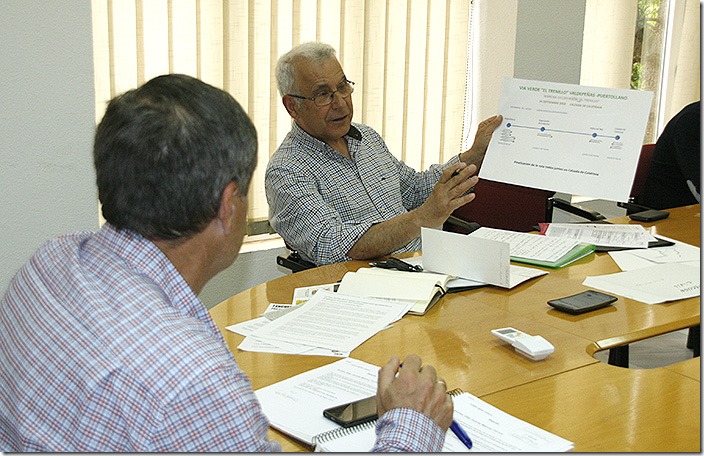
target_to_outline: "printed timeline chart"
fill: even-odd
[[[480,178],[530,187],[617,201],[627,201],[637,166],[653,96],[653,92],[593,87],[508,78],[504,80],[498,113],[503,115],[504,122],[494,133],[479,175]]]

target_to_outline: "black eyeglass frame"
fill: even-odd
[[[315,101],[320,98],[324,95],[320,95],[315,97],[307,97],[299,95],[293,94],[286,94],[289,96],[300,99],[312,101],[319,107],[323,107],[331,104],[334,99],[334,95],[340,91],[340,88],[329,93],[329,95],[325,95],[325,97],[329,97],[329,101],[323,104],[319,104]],[[345,78],[345,84],[351,88],[350,92],[348,94],[344,95],[341,94],[342,98],[346,98],[350,96],[354,91],[354,82],[349,80]]]

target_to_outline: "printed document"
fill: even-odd
[[[503,124],[494,132],[479,174],[480,178],[535,188],[624,202],[628,201],[646,129],[653,93],[646,91],[604,88],[508,78],[504,80],[498,113],[504,117]]]
[[[545,237],[558,237],[577,240],[583,242],[605,247],[616,247],[647,248],[650,241],[655,241],[656,239],[640,225],[614,224],[593,224],[571,223],[549,223],[544,233]],[[541,224],[541,234],[542,232],[543,224]]]
[[[316,450],[335,452],[365,452],[372,448],[376,439],[374,421],[346,429],[323,416],[323,409],[375,395],[376,391],[379,367],[354,358],[346,358],[286,379],[255,391],[264,413],[270,421],[271,426],[310,445],[317,443]],[[568,451],[573,449],[573,443],[511,415],[466,392],[451,394],[454,402],[454,418],[463,428],[473,441],[473,451],[484,452],[539,452]],[[452,432],[448,430],[442,451],[467,452],[466,448]]]
[[[278,341],[276,345],[262,341],[254,336],[255,332],[272,321],[267,317],[264,316],[236,324],[226,327],[227,330],[245,336],[245,339],[237,346],[240,350],[252,352],[259,352],[316,356],[347,357],[351,353],[347,351],[334,350]],[[293,306],[292,309],[297,310],[299,306]]]
[[[408,310],[411,304],[399,301],[349,296],[324,290],[320,290],[298,309],[268,323],[254,332],[250,336],[272,345],[289,344],[297,344],[344,352],[349,352],[394,321],[400,319]]]
[[[467,236],[503,242],[510,244],[510,256],[543,261],[557,261],[569,251],[580,243],[574,239],[554,238],[549,238],[535,234],[481,227]]]
[[[654,304],[693,297],[700,295],[700,268],[698,264],[684,263],[665,263],[644,268],[611,274],[587,277],[584,281],[583,285],[619,295],[648,304]]]
[[[351,358],[347,358],[303,373],[255,391],[264,413],[270,421],[271,426],[311,445],[314,435],[341,427],[323,416],[323,410],[332,406],[346,403],[372,396],[376,393],[379,367]]]
[[[662,239],[673,242],[676,245],[645,249],[617,251],[612,251],[608,253],[622,271],[626,271],[654,266],[658,264],[673,263],[690,263],[699,267],[701,256],[700,248],[695,246],[662,236],[658,235]]]

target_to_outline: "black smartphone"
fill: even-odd
[[[619,299],[614,296],[593,290],[588,290],[583,292],[570,296],[548,301],[548,304],[558,310],[573,314],[580,314],[601,308],[609,305]]]
[[[669,216],[669,212],[656,210],[654,209],[647,210],[631,214],[628,216],[633,220],[639,221],[650,222],[655,221],[667,218]]]
[[[377,412],[376,395],[356,401],[332,407],[324,410],[323,415],[327,418],[344,427],[349,427],[366,422],[371,421],[377,418]]]

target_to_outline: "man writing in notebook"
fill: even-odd
[[[441,227],[455,209],[473,200],[475,195],[468,192],[478,179],[476,175],[494,130],[503,121],[501,116],[492,117],[480,123],[472,148],[441,165],[432,165],[427,171],[417,172],[393,156],[378,133],[369,126],[352,122],[353,113],[352,94],[355,84],[347,78],[331,46],[322,43],[312,42],[299,45],[280,58],[276,70],[277,85],[284,105],[293,120],[292,128],[269,162],[265,177],[265,186],[272,226],[283,238],[288,246],[298,251],[304,259],[319,265],[357,259],[377,258],[388,254],[419,250],[421,227]]]
[[[257,145],[255,127],[231,95],[186,75],[161,76],[112,100],[96,132],[94,152],[98,191],[106,223],[98,233],[83,232],[62,236],[45,244],[17,274],[0,302],[0,451],[7,452],[114,452],[279,451],[281,445],[267,438],[268,425],[246,375],[241,371],[210,316],[197,296],[209,279],[234,262],[245,234],[248,186],[256,163]],[[402,363],[395,356],[380,370],[378,393],[379,412],[377,450],[439,451],[453,414],[452,404],[432,366],[423,366],[419,357],[410,354]]]

